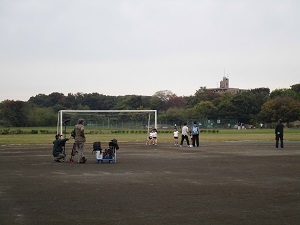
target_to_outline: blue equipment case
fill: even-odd
[[[95,155],[95,158],[98,163],[107,162],[112,163],[116,163],[117,155],[117,151],[119,148],[118,144],[116,139],[114,139],[109,142],[109,148],[102,151],[101,146],[101,142],[94,142],[93,147],[93,151]]]

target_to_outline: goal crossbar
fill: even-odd
[[[58,112],[57,129],[57,133],[63,134],[63,114],[66,113],[154,113],[154,126],[157,130],[157,110],[61,110],[59,111]]]

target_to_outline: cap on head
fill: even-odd
[[[57,139],[62,136],[64,136],[60,134],[56,134],[55,137]]]

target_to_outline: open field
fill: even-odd
[[[121,142],[117,163],[113,164],[103,163],[98,165],[91,154],[92,146],[91,142],[85,145],[85,152],[88,160],[86,164],[70,163],[53,163],[51,155],[52,144],[34,145],[18,145],[0,146],[0,225],[18,224],[25,225],[79,224],[132,225],[155,225],[160,224],[169,225],[193,225],[197,224],[206,225],[251,225],[255,224],[274,225],[280,225],[284,224],[295,225],[300,224],[300,180],[299,176],[300,166],[300,142],[287,141],[284,150],[274,150],[274,143],[267,141],[246,142],[202,142],[200,148],[175,147],[168,143],[161,143],[157,146],[146,146],[142,143],[134,142]],[[67,154],[70,154],[71,143],[67,144]]]
[[[227,129],[223,130],[218,130],[219,132],[214,132],[208,130],[200,134],[200,142],[215,142],[238,141],[274,141],[275,136],[273,129],[264,129],[242,130],[232,130]],[[0,145],[23,144],[50,144],[53,142],[56,129],[54,128],[21,128],[28,131],[35,130],[48,130],[52,132],[52,134],[26,134],[0,135]],[[115,137],[119,142],[146,142],[147,133],[111,133],[111,130],[101,130],[98,134],[92,133],[97,130],[86,128],[86,132],[87,142],[91,143],[97,141],[108,141]],[[285,135],[284,137],[286,141],[300,141],[300,129],[285,129]],[[173,134],[170,129],[170,133],[158,132],[158,141],[161,143],[173,143]],[[71,127],[67,130],[70,131]]]

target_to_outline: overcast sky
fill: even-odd
[[[159,90],[169,90],[180,96],[191,96],[201,87],[213,88],[218,86],[224,75],[229,78],[229,87],[247,89],[263,87],[273,89],[289,88],[294,84],[300,83],[300,0],[294,0],[90,0],[0,0],[0,102],[6,99],[27,101],[30,97],[39,94],[49,94],[53,92],[68,93],[98,93],[112,96],[133,94],[138,95],[152,95]]]

